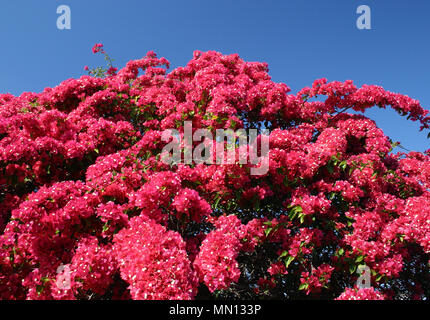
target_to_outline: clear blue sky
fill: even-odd
[[[18,94],[27,91],[40,92],[46,87],[56,85],[66,79],[84,74],[83,67],[100,65],[104,62],[101,56],[92,56],[91,47],[97,42],[101,42],[120,68],[129,60],[142,57],[149,49],[170,60],[172,68],[186,64],[191,59],[193,50],[216,50],[226,54],[237,53],[246,60],[268,62],[273,81],[287,83],[295,93],[302,87],[310,85],[314,79],[324,77],[330,80],[354,80],[357,85],[368,84],[378,84],[391,91],[403,93],[419,100],[426,109],[430,109],[430,36],[430,1],[426,0],[311,0],[158,0],[154,1],[140,0],[68,0],[54,1],[15,0],[0,2],[0,92]],[[393,140],[400,141],[406,148],[422,151],[430,148],[430,144],[424,132],[419,133],[417,124],[407,121],[394,112],[381,110],[367,113]],[[372,30],[357,30],[356,25],[356,8],[362,4],[369,5],[372,11]],[[62,4],[70,6],[72,13],[72,30],[57,30],[57,7]]]

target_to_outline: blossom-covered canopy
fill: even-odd
[[[430,206],[430,156],[419,152],[393,153],[394,144],[373,121],[358,113],[350,114],[348,110],[363,111],[372,107],[390,107],[428,129],[430,119],[417,100],[370,85],[357,88],[352,81],[329,83],[323,78],[293,95],[285,84],[271,82],[266,63],[244,62],[239,56],[211,52],[197,52],[187,65],[167,72],[168,61],[150,52],[142,59],[130,61],[122,70],[110,69],[105,77],[84,76],[66,81],[41,93],[0,94],[0,299],[175,299],[230,298],[417,299],[429,298]],[[270,130],[269,170],[263,175],[250,175],[251,164],[166,164],[159,160],[165,143],[160,137],[165,129],[176,129],[183,135],[184,121],[192,121],[193,129],[205,128],[213,132],[217,129],[264,128]],[[357,267],[367,265],[371,273],[371,288],[357,288]]]

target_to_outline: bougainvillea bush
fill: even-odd
[[[0,299],[425,299],[430,297],[429,257],[430,249],[430,153],[392,152],[396,145],[362,112],[371,107],[392,108],[428,130],[430,119],[417,100],[369,84],[357,89],[351,81],[329,83],[323,78],[293,95],[285,84],[271,82],[266,63],[244,62],[239,56],[211,52],[196,52],[188,64],[168,72],[169,62],[150,51],[143,59],[131,61],[121,70],[111,67],[102,75],[99,69],[78,79],[70,79],[41,93],[0,94]],[[184,121],[192,121],[193,129],[269,129],[269,171],[262,175],[250,175],[251,164],[167,164],[159,159],[166,143],[161,137],[163,130],[176,129],[183,135]],[[357,287],[358,269],[365,265],[370,269],[371,287]],[[92,51],[105,53],[100,44]]]

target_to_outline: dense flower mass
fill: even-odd
[[[384,300],[384,295],[376,291],[372,288],[348,288],[336,299],[339,300]]]
[[[236,259],[241,248],[240,235],[243,231],[240,221],[236,216],[232,215],[226,217],[220,217],[216,223],[216,229],[207,235],[200,248],[200,251],[194,263],[196,269],[200,275],[203,281],[211,292],[222,289],[227,289],[232,282],[237,282],[240,276],[239,264]]]
[[[129,284],[130,294],[133,299],[191,299],[195,296],[196,292],[197,279],[191,267],[185,248],[185,243],[179,234],[173,231],[168,231],[162,226],[158,224],[153,220],[141,216],[131,219],[130,224],[130,228],[123,229],[115,236],[113,252],[118,262],[122,279],[126,280]]]
[[[152,52],[118,70],[111,65],[102,75],[100,69],[78,79],[70,79],[40,93],[0,94],[0,299],[197,299],[220,298],[248,299],[269,298],[304,299],[430,299],[430,152],[392,152],[396,145],[372,121],[360,113],[371,107],[392,108],[428,130],[430,118],[417,100],[370,85],[357,88],[351,81],[333,82],[321,79],[293,95],[287,85],[271,81],[266,63],[244,62],[238,55],[196,51],[188,64],[168,72],[169,62]],[[185,121],[192,121],[192,130],[207,129],[215,136],[216,129],[268,129],[269,138],[268,171],[261,175],[250,174],[254,165],[237,161],[228,164],[180,163],[167,164],[160,160],[167,142],[162,138],[164,130],[174,129],[183,138]],[[357,288],[358,271],[368,266],[371,287]],[[95,44],[93,51],[107,56],[102,44]]]

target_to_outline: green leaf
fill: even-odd
[[[342,170],[345,170],[347,166],[347,161],[345,160],[341,162],[339,166]]]
[[[303,212],[303,210],[301,206],[297,205],[293,207],[289,214],[290,218],[290,219],[294,220],[297,215]]]
[[[303,212],[303,208],[300,206],[295,206],[293,210],[293,211],[298,212],[298,213]]]
[[[300,223],[303,224],[304,223],[305,215],[306,214],[300,213],[299,215]]]
[[[358,256],[355,260],[356,263],[359,263],[363,261],[364,257],[365,256],[362,255]]]
[[[109,229],[110,225],[109,227],[109,221],[107,221],[104,225],[102,229],[103,232],[105,232]]]
[[[288,268],[291,263],[295,258],[293,256],[289,256],[289,257],[285,259],[284,263],[285,263],[286,268]]]
[[[309,286],[309,284],[307,283],[303,283],[299,286],[299,290],[307,290]]]
[[[331,157],[331,160],[336,166],[339,161],[338,157],[334,155]]]
[[[39,296],[43,291],[44,289],[43,285],[36,285],[36,291]]]
[[[221,199],[221,197],[217,196],[214,206],[214,207],[216,210]]]
[[[50,278],[45,277],[41,277],[41,280],[43,284],[45,284],[51,280]]]
[[[286,251],[283,251],[279,257],[282,258],[288,255],[288,251],[284,250]]]
[[[266,238],[269,234],[269,233],[274,229],[270,227],[264,230],[266,231],[264,231]]]

